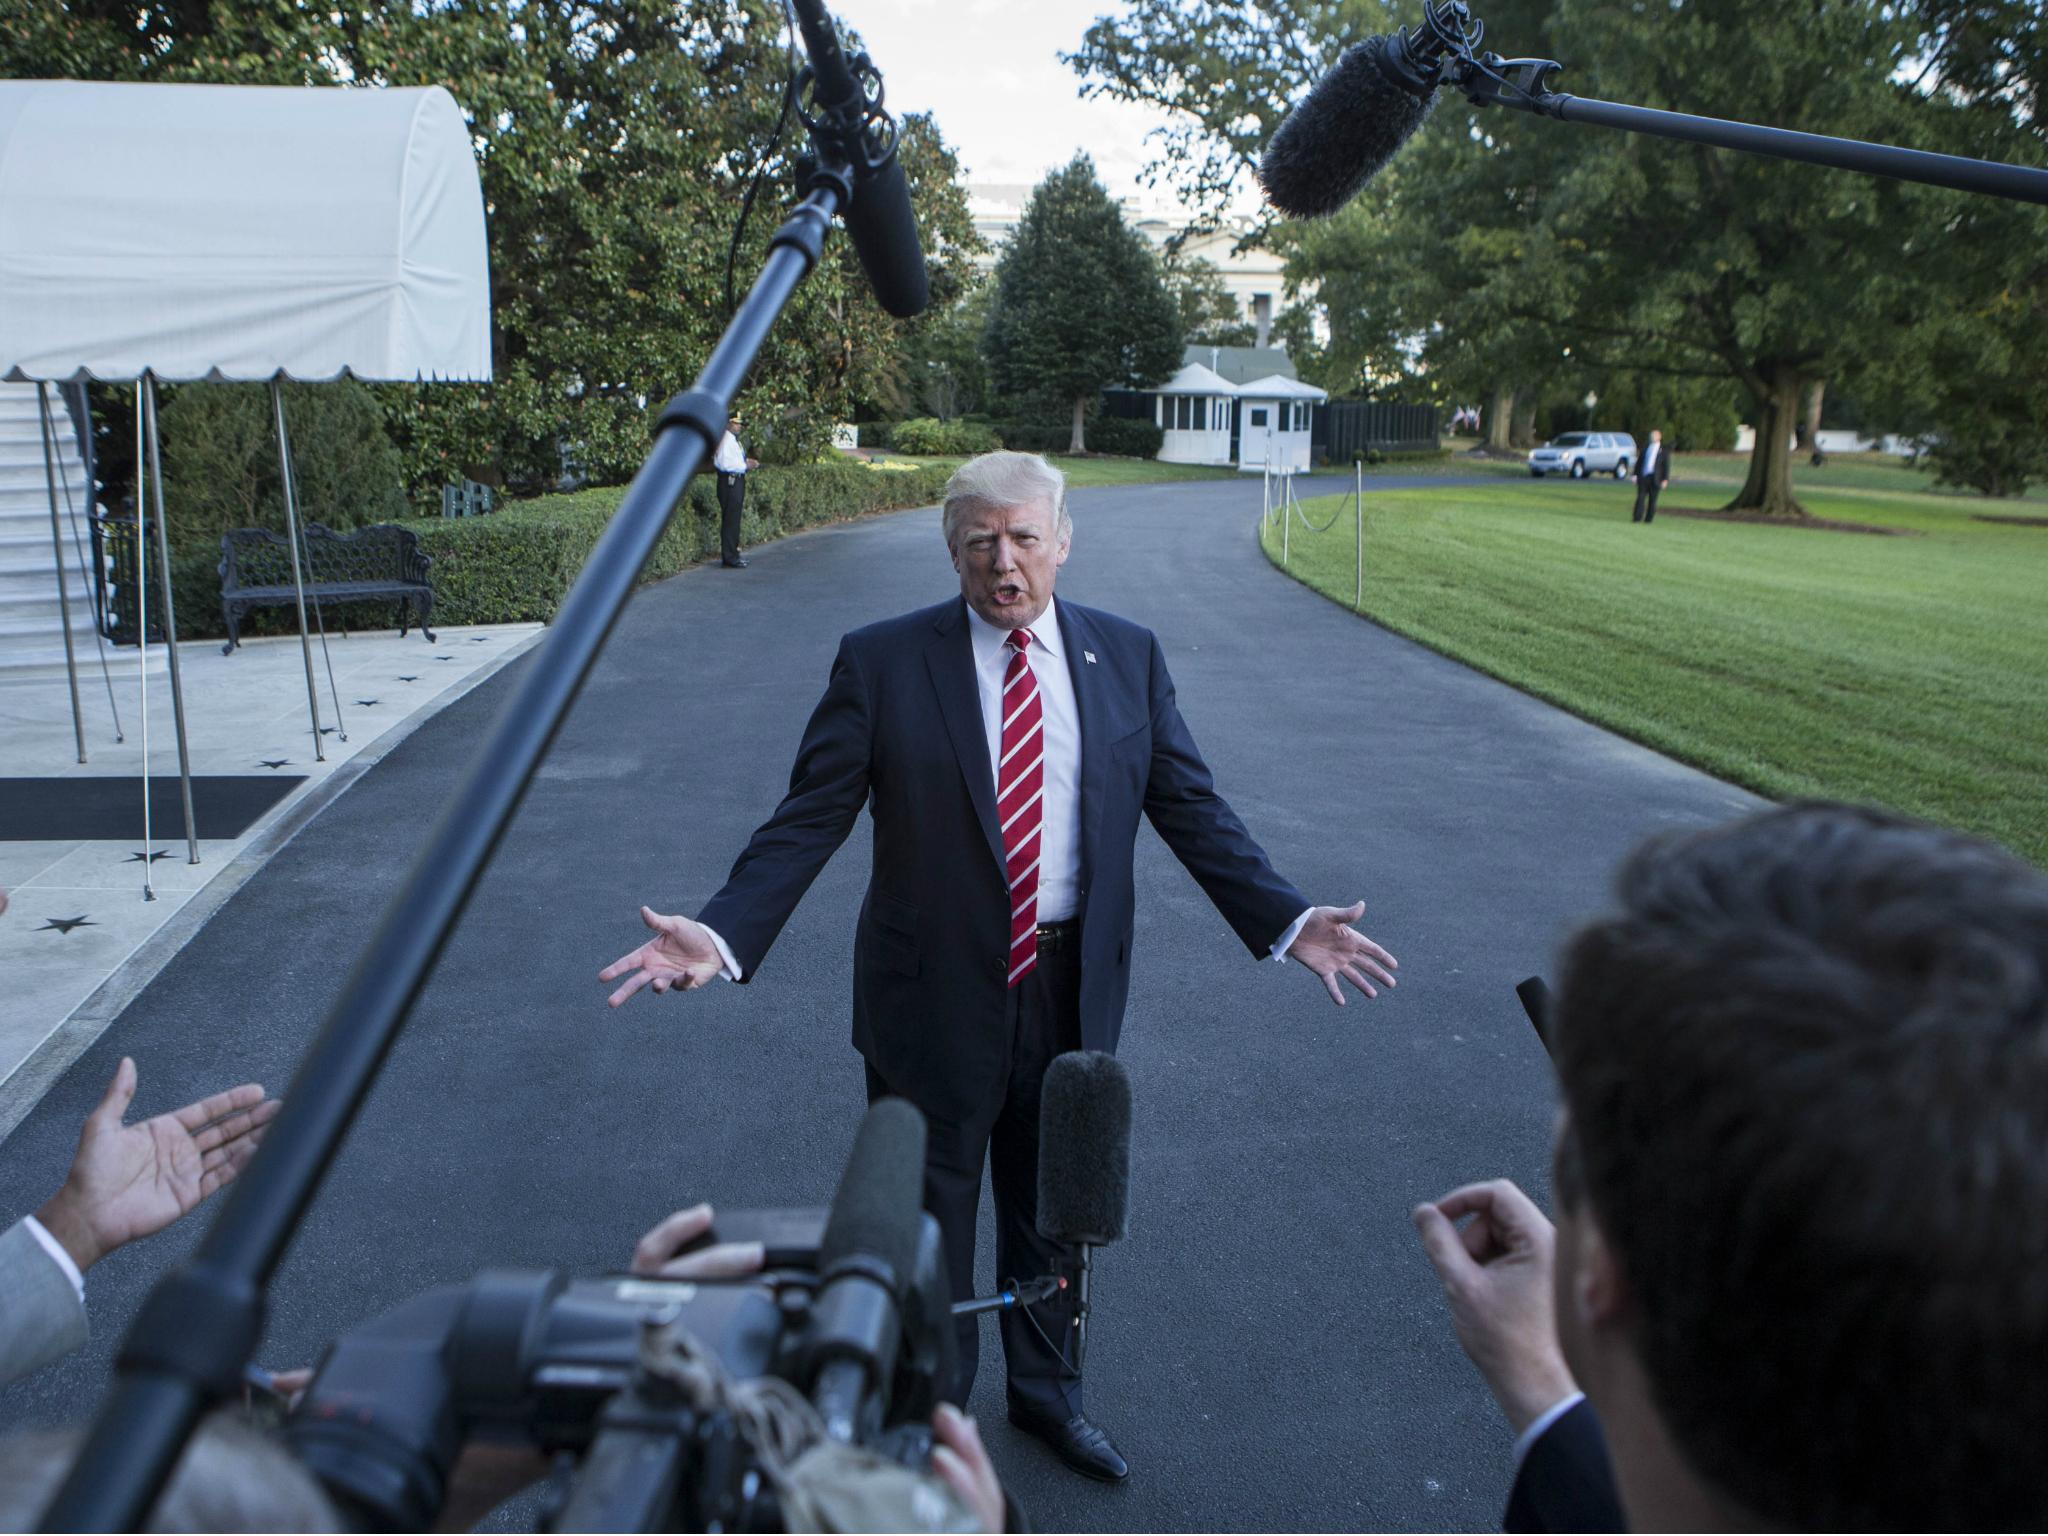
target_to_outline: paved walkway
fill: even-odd
[[[332,632],[325,655],[313,644],[322,731],[321,750],[315,754],[301,647],[297,636],[250,639],[229,656],[216,640],[188,641],[179,647],[192,775],[277,776],[291,786],[236,838],[199,838],[197,863],[191,861],[181,815],[154,815],[148,867],[153,899],[145,897],[142,837],[91,841],[62,838],[0,841],[0,888],[10,892],[10,908],[0,925],[0,1137],[12,1128],[55,1079],[277,846],[418,723],[489,675],[539,636],[542,625],[437,628],[437,641],[387,630]],[[139,777],[143,770],[144,706],[135,650],[107,647],[105,675],[88,632],[79,663],[79,695],[88,761],[80,765],[68,686],[62,675],[0,683],[0,777],[51,778]],[[178,757],[168,670],[161,645],[151,646],[148,703],[148,771],[176,793]]]
[[[1485,1529],[1495,1524],[1510,1473],[1508,1432],[1458,1350],[1405,1214],[1415,1200],[1500,1172],[1542,1188],[1553,1105],[1547,1064],[1512,995],[1572,919],[1602,901],[1612,864],[1645,832],[1724,820],[1748,798],[1357,620],[1274,570],[1256,550],[1257,483],[1204,482],[1074,493],[1077,540],[1060,591],[1153,626],[1175,672],[1182,706],[1225,791],[1284,872],[1318,901],[1368,901],[1367,929],[1402,958],[1398,993],[1336,1011],[1305,971],[1252,963],[1156,837],[1140,836],[1138,929],[1125,1051],[1138,1094],[1131,1238],[1099,1258],[1090,1402],[1138,1468],[1123,1489],[1078,1482],[1001,1423],[1000,1381],[985,1370],[976,1401],[998,1461],[1042,1529]],[[333,1332],[426,1286],[494,1265],[616,1266],[651,1220],[700,1195],[730,1206],[818,1203],[828,1197],[861,1112],[860,1070],[846,1038],[850,946],[870,845],[862,829],[826,870],[753,985],[605,1010],[595,970],[639,940],[636,905],[694,911],[773,802],[843,629],[944,596],[953,581],[932,510],[817,531],[752,552],[744,574],[702,567],[639,594],[612,639],[279,1277],[263,1359],[278,1366],[309,1359]],[[500,676],[419,729],[258,872],[56,1087],[0,1154],[0,1214],[31,1209],[61,1172],[78,1124],[122,1051],[140,1059],[143,1109],[164,1108],[246,1075],[282,1084],[507,686]],[[89,1278],[96,1339],[83,1353],[0,1396],[0,1426],[63,1421],[87,1409],[144,1288],[194,1235],[178,1231],[117,1255]]]

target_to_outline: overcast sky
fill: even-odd
[[[844,25],[859,32],[884,76],[888,104],[894,111],[932,111],[947,142],[958,152],[969,180],[1033,183],[1086,148],[1112,195],[1137,193],[1137,171],[1151,157],[1144,136],[1163,116],[1131,105],[1079,99],[1080,77],[1057,56],[1077,48],[1086,29],[1098,15],[1119,11],[1119,0],[838,0],[833,9]]]

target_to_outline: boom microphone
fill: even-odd
[[[929,285],[907,182],[897,155],[896,126],[881,109],[881,85],[864,53],[849,61],[840,46],[836,28],[820,0],[794,0],[813,83],[815,118],[805,117],[815,137],[830,139],[854,170],[853,195],[843,214],[847,230],[878,303],[891,315],[908,319],[922,312],[929,304]]]
[[[1037,1228],[1042,1237],[1077,1248],[1071,1283],[1062,1286],[1072,1310],[1072,1370],[1079,1373],[1084,1365],[1090,1304],[1091,1246],[1121,1239],[1126,1232],[1131,1124],[1131,1091],[1127,1071],[1113,1056],[1100,1052],[1071,1052],[1055,1057],[1042,1083]]]
[[[1291,113],[1271,139],[1258,167],[1258,178],[1273,206],[1291,217],[1306,218],[1332,214],[1352,199],[1419,128],[1428,115],[1437,81],[1432,70],[1419,68],[1404,34],[1371,38],[1346,50],[1336,65]]]
[[[804,1347],[813,1398],[835,1440],[852,1441],[869,1409],[885,1407],[878,1396],[891,1383],[901,1331],[901,1300],[914,1282],[920,1229],[926,1134],[923,1117],[903,1099],[883,1099],[867,1112],[831,1208],[819,1255],[821,1282]]]
[[[1060,1243],[1102,1244],[1123,1238],[1126,1228],[1131,1127],[1131,1090],[1127,1071],[1115,1057],[1101,1052],[1071,1052],[1057,1056],[1045,1074],[1042,1086],[1037,1228],[1041,1236]]]

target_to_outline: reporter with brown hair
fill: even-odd
[[[1423,1246],[1442,1279],[1460,1340],[1527,1443],[1508,1513],[1510,1529],[1594,1528],[1623,1514],[1633,1529],[2048,1529],[2048,1485],[2037,1464],[2048,1435],[2048,877],[1987,843],[1878,812],[1811,804],[1771,811],[1717,830],[1650,843],[1627,862],[1617,882],[1618,910],[1583,927],[1566,945],[1551,1029],[1564,1106],[1556,1157],[1556,1228],[1511,1184],[1470,1185],[1414,1212]]]

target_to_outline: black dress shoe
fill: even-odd
[[[737,557],[722,561],[723,567],[729,569],[746,569],[749,563],[742,557]]]
[[[1102,1429],[1079,1413],[1062,1421],[1012,1404],[1008,1407],[1011,1424],[1044,1442],[1071,1468],[1088,1477],[1107,1482],[1122,1482],[1129,1474],[1129,1465]]]

